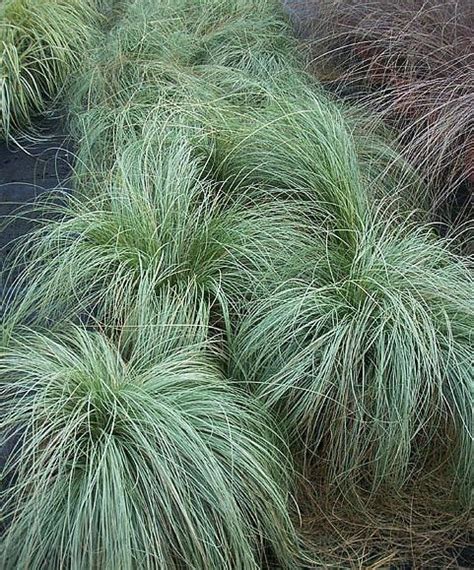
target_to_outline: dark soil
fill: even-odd
[[[22,149],[17,146],[0,143],[0,268],[4,266],[5,260],[11,252],[16,241],[27,233],[34,225],[34,219],[27,213],[28,207],[32,205],[40,195],[59,187],[66,188],[71,174],[72,164],[72,156],[71,145],[61,126],[57,123],[50,123],[42,131],[42,142],[25,144]],[[3,297],[5,283],[0,279],[0,298]]]
[[[0,143],[0,271],[4,266],[5,260],[11,252],[15,242],[33,228],[35,223],[34,217],[28,214],[28,208],[42,194],[57,188],[67,188],[71,173],[73,157],[70,143],[58,121],[42,127],[42,142],[24,144],[22,149],[17,146]],[[21,431],[12,432],[0,448],[0,473],[21,439]],[[0,319],[8,286],[0,273]],[[14,480],[9,476],[0,480],[0,491],[6,489]],[[0,536],[8,522],[3,520],[0,524]]]
[[[0,235],[0,250],[3,256],[15,239],[21,235],[26,233],[31,226],[31,221],[17,219],[12,223],[4,225],[18,209],[26,204],[31,203],[43,192],[59,187],[66,186],[71,173],[72,156],[70,146],[64,133],[56,127],[46,132],[46,139],[34,144],[30,144],[24,149],[0,143],[0,217],[2,224]]]

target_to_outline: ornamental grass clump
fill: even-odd
[[[311,202],[312,216],[326,228],[345,233],[360,230],[365,219],[370,218],[381,203],[393,209],[412,212],[412,205],[422,190],[419,179],[413,171],[389,145],[384,135],[368,127],[368,117],[335,104],[317,86],[308,84],[303,75],[295,75],[291,81],[273,85],[267,102],[258,109],[250,108],[223,112],[210,107],[202,112],[204,124],[215,125],[213,154],[214,176],[223,180],[237,191],[247,187],[258,186],[270,192],[276,197],[284,195]]]
[[[47,110],[56,100],[73,74],[79,71],[86,50],[91,48],[94,44],[100,18],[99,14],[90,0],[4,0],[0,6],[0,138],[10,140],[31,130],[34,119]]]
[[[64,328],[60,336],[24,330],[1,356],[0,367],[2,444],[15,433],[17,440],[2,476],[11,476],[10,487],[2,491],[3,514],[6,527],[2,540],[1,568],[95,568],[152,569],[211,568],[257,570],[274,562],[280,568],[293,568],[297,542],[288,516],[289,473],[288,453],[265,412],[224,378],[205,345],[188,343],[179,347],[179,334],[164,320],[161,325],[143,329],[127,359],[103,334],[76,327]]]
[[[291,435],[294,446],[301,449],[307,460],[323,467],[328,487],[353,499],[359,493],[373,493],[382,488],[395,492],[411,481],[420,480],[449,464],[451,479],[468,504],[472,493],[473,469],[473,406],[474,380],[472,362],[473,282],[471,270],[464,261],[450,254],[446,245],[436,240],[424,229],[415,229],[399,221],[390,224],[384,219],[352,234],[351,243],[346,243],[339,234],[324,232],[315,235],[313,248],[302,255],[299,270],[292,264],[293,276],[250,307],[236,335],[232,348],[235,369],[261,400],[277,413]]]
[[[73,135],[80,141],[78,170],[87,175],[92,171],[107,170],[114,155],[111,149],[121,145],[129,131],[139,131],[151,116],[179,110],[186,124],[204,126],[212,141],[223,131],[238,129],[234,137],[236,145],[245,144],[247,134],[242,132],[242,119],[249,130],[255,118],[263,126],[272,128],[273,124],[304,122],[303,110],[322,116],[315,118],[308,117],[308,130],[313,139],[319,134],[312,129],[323,127],[325,137],[331,136],[332,122],[337,122],[338,127],[334,137],[339,147],[351,138],[350,146],[359,145],[357,158],[364,160],[364,168],[373,170],[372,183],[385,170],[401,175],[400,157],[386,145],[390,137],[369,125],[368,117],[340,107],[329,101],[304,69],[304,57],[297,51],[288,31],[288,23],[272,2],[246,1],[229,4],[218,0],[203,3],[187,1],[175,3],[165,1],[149,4],[138,1],[129,7],[128,14],[113,31],[107,48],[97,51],[89,70],[78,78],[72,96],[75,113],[72,122]],[[259,130],[249,134],[253,140],[258,138]],[[381,148],[386,154],[383,161],[373,161],[382,157]],[[260,109],[266,113],[259,117]]]
[[[306,31],[311,39],[316,71],[322,79],[337,86],[339,90],[356,98],[398,128],[400,145],[405,155],[423,174],[430,185],[431,210],[443,219],[452,207],[454,215],[462,213],[463,205],[468,208],[474,182],[474,56],[472,30],[474,26],[474,6],[469,0],[405,0],[394,2],[383,0],[377,2],[344,0],[305,0],[304,18]]]
[[[241,0],[232,3],[214,0],[199,2],[184,0],[173,2],[162,0],[158,2],[135,1],[129,5],[123,18],[109,33],[107,44],[94,50],[83,73],[79,74],[68,94],[69,103],[73,111],[69,125],[75,139],[79,141],[77,175],[84,179],[90,177],[91,172],[106,171],[111,167],[111,147],[119,144],[127,130],[140,130],[149,117],[166,111],[187,110],[186,123],[194,122],[199,107],[209,105],[221,110],[225,102],[232,101],[240,107],[251,105],[257,106],[268,97],[266,85],[283,76],[294,74],[296,67],[289,62],[297,62],[295,42],[289,33],[289,27],[276,2],[257,0]]]
[[[79,76],[72,97],[74,108],[82,109],[85,103],[92,108],[99,104],[127,104],[131,93],[153,88],[156,96],[167,94],[170,99],[179,98],[183,89],[187,91],[189,82],[203,99],[222,88],[225,95],[243,91],[242,81],[247,84],[260,78],[270,78],[279,72],[287,72],[297,60],[294,42],[289,32],[289,26],[277,2],[257,0],[240,0],[229,3],[223,0],[210,0],[203,2],[192,0],[139,1],[131,3],[121,21],[110,35],[108,45],[97,49],[89,70]]]
[[[51,206],[51,215],[42,227],[30,234],[15,256],[14,265],[24,267],[15,290],[23,292],[12,300],[10,314],[14,319],[45,324],[79,316],[87,321],[91,318],[105,327],[122,326],[129,314],[139,310],[140,299],[153,295],[163,307],[175,296],[185,310],[200,314],[209,327],[229,328],[232,313],[268,281],[275,280],[278,265],[303,237],[299,227],[305,224],[293,205],[273,203],[261,192],[227,196],[220,186],[205,177],[205,164],[193,155],[193,149],[182,132],[151,125],[151,140],[131,140],[118,157],[109,183],[91,197],[79,193]]]
[[[110,33],[109,45],[97,50],[95,66],[80,78],[78,96],[88,95],[88,101],[97,103],[125,97],[128,91],[152,85],[161,89],[178,87],[181,79],[193,75],[197,78],[204,76],[211,70],[215,78],[212,84],[217,86],[218,80],[230,85],[231,81],[225,77],[228,72],[232,80],[232,70],[246,72],[249,76],[269,78],[273,73],[286,70],[296,62],[295,42],[290,33],[290,27],[277,1],[241,0],[230,3],[223,0],[208,0],[204,2],[185,0],[170,1],[164,0],[145,2],[141,0],[131,3],[121,21]]]

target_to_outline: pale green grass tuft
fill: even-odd
[[[257,185],[270,191],[276,196],[289,194],[312,202],[313,213],[325,227],[346,233],[345,242],[351,241],[346,234],[361,229],[366,218],[370,218],[381,203],[395,210],[410,211],[419,183],[416,175],[389,145],[385,136],[372,129],[363,130],[369,124],[366,116],[334,104],[316,85],[308,85],[303,75],[295,74],[284,81],[268,85],[268,98],[264,105],[247,109],[234,107],[232,111],[209,108],[202,111],[203,121],[215,126],[214,162],[217,170],[215,176],[232,183],[238,190]]]
[[[98,192],[89,197],[79,194],[65,199],[65,204],[52,205],[50,221],[28,236],[13,262],[16,267],[25,266],[16,289],[21,292],[11,305],[13,318],[43,325],[79,315],[87,319],[91,317],[105,327],[120,327],[149,295],[163,308],[174,296],[188,314],[195,311],[208,326],[227,330],[238,307],[268,282],[278,280],[278,260],[284,260],[303,238],[303,220],[294,206],[268,201],[262,192],[228,196],[204,175],[206,165],[194,155],[183,132],[151,125],[150,139],[132,138],[117,157],[110,181]]]
[[[180,90],[191,81],[204,97],[223,86],[228,96],[232,91],[243,91],[239,82],[268,78],[291,68],[290,62],[297,62],[295,42],[291,37],[289,25],[278,2],[264,0],[240,0],[229,2],[222,0],[209,0],[204,2],[185,0],[170,1],[166,0],[148,1],[139,0],[131,3],[121,21],[109,36],[108,46],[97,49],[91,68],[79,77],[72,98],[74,108],[82,109],[85,105],[92,109],[99,104],[127,104],[131,93],[153,88],[157,94],[167,93],[171,99],[175,96],[180,97]],[[236,79],[233,72],[241,72],[247,76]]]
[[[98,32],[97,26],[100,18],[91,1],[87,0],[5,0],[0,7],[0,138],[13,139],[18,135],[32,128],[33,120],[47,109],[63,90],[71,75],[79,70],[85,51],[91,48]]]
[[[398,489],[411,480],[423,478],[434,464],[435,470],[447,458],[452,462],[455,485],[470,500],[473,477],[473,413],[474,379],[472,363],[473,282],[470,268],[449,253],[446,246],[436,241],[423,229],[416,230],[403,223],[396,229],[385,222],[366,226],[349,247],[335,234],[315,236],[313,249],[301,256],[300,269],[292,268],[293,276],[250,308],[233,343],[234,364],[244,382],[253,388],[259,398],[277,412],[291,433],[293,444],[301,449],[301,440],[312,458],[326,465],[328,484],[348,494],[359,489],[376,489],[383,485]]]
[[[163,321],[152,328],[143,329],[127,359],[103,335],[74,327],[64,330],[60,336],[24,331],[0,359],[1,433],[21,434],[3,473],[14,477],[10,487],[2,492],[6,530],[2,540],[2,568],[69,568],[77,570],[94,568],[151,569],[211,568],[257,570],[271,558],[281,568],[294,568],[295,538],[288,514],[289,466],[286,449],[264,411],[226,381],[204,346],[194,343],[179,347],[177,331],[170,334],[170,324]]]

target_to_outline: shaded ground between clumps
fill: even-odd
[[[73,159],[71,145],[60,123],[56,122],[50,123],[42,128],[41,141],[24,143],[21,148],[12,144],[0,143],[0,268],[4,266],[5,261],[11,253],[16,241],[34,227],[34,217],[28,214],[28,209],[40,195],[57,188],[67,188],[71,173]],[[4,297],[6,284],[0,280],[0,297]]]
[[[15,243],[35,226],[34,214],[28,212],[29,207],[33,205],[38,197],[57,188],[68,189],[71,175],[73,162],[72,146],[59,121],[51,121],[41,127],[41,141],[22,144],[22,148],[12,144],[0,143],[0,271],[5,267],[5,261],[12,252]],[[19,442],[22,434],[21,430],[12,432],[0,448],[0,473]],[[11,290],[10,283],[5,282],[6,276],[0,273],[0,320],[5,309],[5,300]],[[0,480],[0,491],[4,490],[12,483],[11,476]],[[3,520],[0,524],[0,537],[6,527],[7,521]]]

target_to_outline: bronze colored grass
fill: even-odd
[[[387,121],[398,129],[399,140],[404,152],[422,172],[431,185],[430,209],[443,219],[447,209],[461,210],[469,207],[474,183],[474,21],[474,4],[468,0],[401,0],[394,2],[387,0],[308,0],[300,3],[304,8],[304,31],[310,39],[313,52],[313,64],[318,74],[338,91],[360,99],[364,105],[377,110]],[[468,217],[464,211],[464,221]]]
[[[353,508],[339,496],[334,495],[325,483],[322,471],[312,471],[300,482],[298,499],[301,506],[301,531],[309,548],[308,557],[316,559],[317,566],[309,564],[308,568],[318,567],[379,569],[402,568],[408,564],[414,568],[462,568],[461,556],[472,540],[472,520],[467,511],[460,511],[448,477],[439,472],[433,473],[430,479],[403,490],[397,495],[381,492],[363,505],[361,500],[356,516]]]

